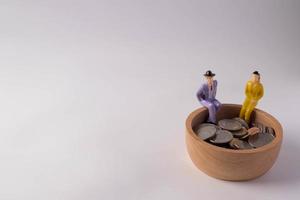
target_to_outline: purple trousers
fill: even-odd
[[[210,100],[201,100],[200,102],[203,106],[207,108],[209,112],[209,115],[208,122],[216,123],[216,114],[219,109],[221,105],[221,104],[217,99],[214,99]]]

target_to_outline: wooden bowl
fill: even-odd
[[[228,149],[212,145],[198,138],[194,130],[195,126],[207,119],[208,111],[205,107],[203,107],[196,110],[189,115],[186,121],[186,144],[189,155],[194,164],[202,171],[210,176],[218,179],[234,181],[242,181],[256,178],[267,172],[272,166],[276,160],[279,153],[283,137],[282,134],[283,130],[279,122],[269,114],[256,108],[253,112],[252,118],[254,122],[258,122],[271,127],[275,130],[275,139],[270,143],[260,148],[247,150],[238,150]],[[242,105],[230,104],[223,104],[220,109],[217,115],[217,120],[236,117],[238,116]]]

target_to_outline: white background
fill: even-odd
[[[300,134],[299,129],[300,65],[300,1],[191,1],[187,0],[177,1],[124,1],[8,1],[0,1],[0,200],[73,200],[126,199],[131,200],[192,199],[252,199],[300,199]],[[202,75],[208,68],[216,73],[219,84],[217,97],[223,103],[242,103],[244,96],[244,85],[254,70],[259,70],[266,92],[258,107],[270,113],[280,121],[284,128],[284,141],[278,160],[270,171],[262,177],[248,182],[227,182],[208,177],[193,165],[187,154],[184,140],[185,120],[188,114],[200,106],[195,95],[203,79]]]

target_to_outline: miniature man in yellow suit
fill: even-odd
[[[251,114],[258,102],[262,97],[264,93],[263,85],[260,82],[260,75],[258,71],[254,71],[251,78],[247,83],[245,89],[246,98],[241,109],[239,117],[243,119],[248,123],[250,122],[250,118]]]

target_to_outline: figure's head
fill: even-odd
[[[216,75],[209,70],[207,71],[206,72],[204,75],[209,85],[210,83],[210,86],[213,82],[213,77]]]
[[[254,82],[260,82],[260,73],[258,71],[254,71],[252,74],[251,80]]]

